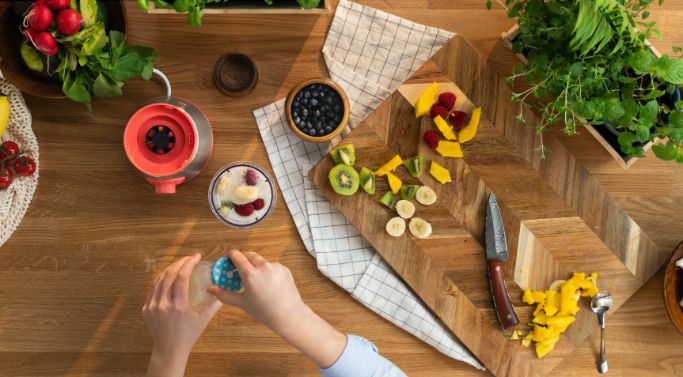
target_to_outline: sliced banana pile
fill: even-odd
[[[240,205],[250,203],[258,199],[258,191],[255,186],[242,185],[237,187],[236,187],[234,191],[232,196],[232,200],[235,204]]]
[[[404,234],[406,227],[406,220],[410,219],[408,226],[409,231],[414,237],[422,239],[429,237],[432,232],[432,227],[430,223],[419,217],[414,217],[416,210],[415,204],[408,200],[399,200],[394,207],[399,216],[391,218],[386,224],[385,229],[388,234],[393,237],[399,237]],[[435,192],[429,186],[422,186],[417,189],[415,197],[418,202],[423,205],[431,205],[436,201],[437,197]]]

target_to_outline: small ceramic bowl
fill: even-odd
[[[683,258],[683,241],[673,253],[665,271],[664,284],[663,290],[665,305],[671,320],[680,333],[683,335],[683,307],[680,306],[681,299],[683,299],[683,269],[676,266],[676,261]]]
[[[255,64],[251,58],[246,55],[239,53],[229,53],[221,56],[215,64],[213,74],[213,79],[216,86],[223,94],[234,97],[242,97],[248,95],[255,87],[258,80],[258,71]]]
[[[294,87],[289,93],[286,100],[285,109],[288,123],[291,129],[297,136],[306,141],[319,143],[328,141],[339,135],[347,124],[350,112],[350,108],[348,98],[343,89],[332,80],[324,78],[314,78],[303,81]],[[303,89],[308,86],[315,84],[324,85],[331,88],[341,97],[343,109],[343,113],[340,121],[332,131],[321,136],[312,136],[305,133],[297,127],[292,116],[292,106],[295,96]]]

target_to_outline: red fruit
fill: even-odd
[[[82,25],[83,21],[82,17],[76,10],[70,9],[63,9],[57,16],[56,21],[57,27],[60,32],[65,35],[72,35],[79,31]]]
[[[254,207],[252,203],[247,203],[249,204],[241,205],[236,205],[235,208],[236,213],[243,217],[249,216],[254,213]]]
[[[36,30],[29,26],[22,31],[22,33],[25,37],[27,39],[30,41],[32,41],[39,32],[39,31]]]
[[[433,119],[437,116],[440,116],[445,119],[447,117],[448,113],[448,109],[444,107],[439,104],[433,104],[430,110],[430,113]]]
[[[11,184],[13,180],[13,174],[10,168],[8,166],[1,171],[0,172],[0,189],[4,189],[9,187]]]
[[[439,134],[437,131],[431,130],[430,131],[426,131],[423,136],[423,138],[426,143],[431,149],[435,149],[438,147],[439,139]]]
[[[265,207],[265,203],[263,199],[259,198],[252,203],[254,209],[256,210],[260,210]]]
[[[37,50],[47,56],[51,56],[56,55],[58,51],[57,43],[54,37],[48,32],[42,31],[37,34],[32,41]]]
[[[449,118],[449,122],[453,125],[454,129],[459,130],[464,126],[468,118],[468,117],[467,113],[460,111],[455,110],[450,113]]]
[[[26,17],[26,21],[29,26],[36,30],[41,31],[46,30],[51,24],[53,20],[53,14],[51,10],[47,6],[40,3],[34,3]]]
[[[13,141],[6,141],[0,145],[0,159],[3,159],[10,156],[17,155],[21,152],[18,145]]]
[[[33,175],[35,173],[36,169],[35,161],[27,156],[21,156],[13,162],[13,166],[16,174],[26,177]]]
[[[70,5],[70,0],[48,0],[43,2],[49,7],[49,8],[55,11],[57,11],[68,8]]]
[[[449,110],[452,109],[455,104],[456,100],[456,96],[454,93],[448,92],[444,92],[446,93],[441,93],[438,97],[438,103],[445,107],[445,108]]]
[[[258,180],[258,176],[256,172],[252,169],[248,169],[245,175],[245,183],[250,186],[254,186],[257,184]]]

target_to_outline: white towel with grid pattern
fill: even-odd
[[[426,342],[448,356],[481,369],[484,368],[437,318],[428,309],[360,234],[329,201],[320,194],[307,177],[309,169],[328,153],[329,143],[314,144],[302,141],[289,130],[284,111],[284,99],[253,111],[255,118],[283,197],[308,252],[316,258],[318,269],[329,278],[374,312]],[[349,125],[343,134],[344,137],[452,37],[450,32],[417,24],[373,8],[342,0],[337,9],[324,45],[323,53],[331,78],[345,90],[349,98],[351,110]]]

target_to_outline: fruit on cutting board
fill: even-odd
[[[470,141],[476,134],[481,114],[481,108],[479,107],[474,109],[469,120],[468,124],[461,129],[458,134],[458,142],[463,143]]]
[[[408,200],[400,200],[395,204],[395,208],[397,213],[401,218],[408,219],[412,217],[415,213],[416,208],[414,204]]]
[[[599,293],[596,283],[598,274],[594,272],[588,276],[583,272],[574,272],[571,278],[564,280],[557,280],[552,283],[548,290],[541,290],[533,291],[527,288],[521,300],[530,305],[537,304],[536,308],[533,313],[533,318],[530,324],[531,330],[522,341],[522,345],[528,346],[535,341],[535,350],[538,358],[542,358],[552,351],[559,340],[561,335],[575,320],[575,315],[579,310],[578,303],[580,296],[591,297]]]
[[[383,176],[390,172],[394,172],[403,162],[402,158],[398,155],[395,155],[393,158],[381,167],[375,171],[375,175],[378,176]]]
[[[432,106],[436,101],[436,99],[438,92],[438,85],[435,81],[426,88],[418,98],[415,104],[415,117],[418,118],[422,116],[427,114],[430,110]]]
[[[441,140],[435,151],[444,157],[463,158],[463,153],[459,142],[455,141],[447,141]]]
[[[433,160],[430,167],[430,174],[438,181],[443,184],[450,182],[452,182],[450,174],[448,170]]]
[[[464,126],[466,121],[467,121],[468,116],[466,112],[455,110],[450,113],[448,118],[449,122],[453,125],[453,128],[457,131],[459,131]]]
[[[410,220],[408,227],[410,232],[414,237],[422,239],[428,238],[432,232],[432,228],[431,224],[423,219],[418,217],[415,217]]]
[[[436,194],[432,188],[428,186],[420,186],[415,194],[415,198],[417,202],[423,205],[428,206],[434,204],[436,201]]]
[[[430,109],[430,114],[432,118],[439,116],[445,118],[448,116],[449,110],[445,107],[438,103],[434,103]]]
[[[7,97],[0,92],[0,137],[3,135],[9,122],[10,110],[9,102]]]
[[[440,137],[438,132],[433,130],[427,130],[423,135],[423,139],[430,149],[434,149],[433,150],[437,148]]]
[[[445,119],[440,116],[436,116],[433,120],[437,127],[444,137],[448,140],[456,140],[456,136],[452,129],[448,124]]]
[[[406,168],[412,177],[420,177],[423,171],[424,165],[424,157],[420,155],[413,157],[409,158],[403,161],[403,164]]]
[[[392,192],[388,191],[380,197],[379,202],[391,209],[394,207],[394,196]]]
[[[399,191],[402,186],[402,181],[395,175],[391,173],[387,173],[386,175],[387,177],[388,183],[390,187],[391,191],[394,195],[399,193]]]
[[[403,185],[400,190],[400,195],[401,199],[405,200],[409,200],[415,197],[416,194],[419,187],[420,186],[414,185]]]
[[[406,226],[405,221],[402,217],[393,217],[385,224],[385,229],[388,234],[393,237],[399,237],[404,234]]]
[[[375,194],[376,188],[376,181],[374,173],[369,169],[365,167],[362,167],[360,173],[360,185],[364,191],[371,195]]]
[[[359,175],[353,167],[345,164],[338,164],[330,170],[328,177],[332,188],[337,194],[344,195],[352,195],[359,189]]]
[[[346,144],[348,145],[343,145],[335,148],[330,151],[330,155],[335,163],[336,164],[344,164],[352,166],[355,164],[356,158],[355,153],[355,149],[353,144]]]
[[[416,194],[416,200],[421,204],[425,205],[429,205],[433,204],[436,200],[437,196],[433,189],[428,186],[422,186],[417,189]]]
[[[450,92],[445,92],[438,95],[438,104],[449,110],[452,109],[456,102],[457,98],[457,97],[454,93]]]

